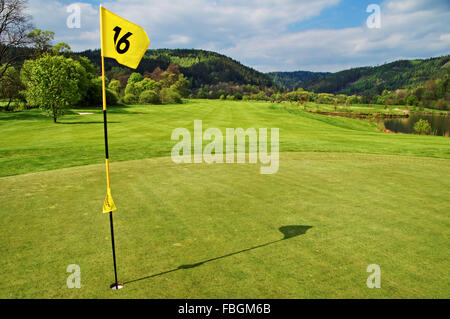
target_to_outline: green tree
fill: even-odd
[[[289,102],[293,102],[298,101],[298,99],[297,92],[290,92],[286,94],[286,98]]]
[[[180,73],[178,76],[178,80],[170,87],[172,88],[178,92],[182,97],[186,97],[188,93],[188,88],[190,84],[189,80],[188,79],[184,77],[184,75]]]
[[[197,98],[202,99],[206,99],[207,97],[207,95],[204,88],[200,88],[198,91],[197,96]]]
[[[264,91],[261,91],[256,94],[256,99],[261,101],[262,100],[267,100],[268,98]]]
[[[138,98],[133,94],[129,93],[127,95],[126,93],[123,99],[123,102],[127,104],[136,104],[138,102]]]
[[[40,29],[34,29],[34,30],[30,32],[27,36],[31,41],[32,42],[34,47],[37,51],[41,53],[44,52],[49,52],[52,47],[51,42],[53,41],[54,37],[54,32],[52,31],[43,31]]]
[[[114,79],[112,80],[111,80],[108,86],[109,89],[113,91],[118,95],[119,95],[122,89],[120,81]]]
[[[132,95],[136,96],[137,91],[135,83],[131,82],[126,85],[125,91],[125,95]]]
[[[225,96],[227,95],[226,91],[223,89],[219,89],[217,92],[217,97],[218,95],[220,99],[220,96],[224,95]]]
[[[380,95],[376,96],[376,101],[375,103],[379,105],[384,105],[386,100],[385,99],[383,96],[378,96]]]
[[[160,96],[162,103],[181,103],[182,101],[181,96],[177,91],[172,88],[163,88],[160,93]]]
[[[127,84],[127,85],[131,83],[135,83],[139,82],[143,80],[143,76],[139,73],[135,72],[133,72],[128,79]]]
[[[88,87],[87,92],[80,91],[84,96],[80,102],[81,103],[87,105],[98,106],[102,104],[102,81],[101,77],[96,77],[92,79],[87,83]],[[118,101],[118,97],[116,93],[112,90],[107,87],[105,91],[106,97],[106,101],[107,105],[116,105]],[[79,83],[79,88],[80,86],[81,80]]]
[[[153,90],[154,91],[159,92],[161,88],[161,83],[155,81],[150,78],[144,78],[144,79],[140,81],[133,84],[134,86],[134,92],[133,92],[136,96],[140,96],[142,92],[149,90]]]
[[[147,90],[143,92],[142,92],[139,98],[139,103],[144,104],[160,104],[160,99],[158,95],[155,91],[151,90]]]
[[[240,92],[236,92],[234,95],[235,100],[242,100],[243,97],[241,93]]]
[[[26,36],[33,28],[31,21],[31,16],[26,13],[26,9],[27,0],[0,0],[0,65],[5,66],[0,73],[0,82],[3,78],[3,74],[8,70],[8,67],[16,62],[20,59],[20,55],[14,54],[14,50],[30,43],[30,39]]]
[[[409,97],[408,95],[407,101],[407,105],[413,106],[417,106],[419,102],[417,97],[413,94],[412,93]]]
[[[53,117],[53,120],[56,124],[57,118],[63,114],[64,109],[77,103],[81,98],[78,85],[80,80],[80,74],[78,71],[83,68],[80,63],[72,59],[61,56],[55,56],[46,55],[36,60],[29,60],[25,62],[28,66],[30,72],[29,76],[29,80],[26,84],[26,101],[33,105],[37,105],[41,108],[47,111],[49,115]]]
[[[5,65],[0,68],[0,73],[3,73],[2,81],[0,81],[0,97],[8,99],[8,102],[5,108],[8,111],[12,100],[17,99],[21,97],[20,92],[23,88],[23,85],[20,78],[20,74],[18,70],[11,66],[8,67]],[[2,69],[4,68],[8,68],[4,71]]]
[[[340,94],[336,95],[337,104],[338,104],[342,105],[346,103],[347,96],[343,94]]]
[[[429,134],[431,131],[431,127],[430,123],[427,120],[421,119],[415,123],[414,126],[414,131],[418,133],[419,134]]]
[[[64,52],[69,52],[71,51],[71,47],[66,43],[64,42],[60,42],[51,48],[51,49],[54,54],[60,54]]]

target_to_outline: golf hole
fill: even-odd
[[[123,283],[114,283],[110,285],[110,289],[115,290],[122,289],[124,285],[123,284]]]

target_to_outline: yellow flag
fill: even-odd
[[[139,26],[124,19],[100,6],[100,18],[101,40],[101,46],[102,56],[112,58],[121,64],[131,68],[136,69],[139,63],[149,46],[150,41],[144,29]]]
[[[103,206],[103,213],[108,213],[117,210],[117,209],[111,195],[111,189],[109,188],[107,189],[107,193]]]

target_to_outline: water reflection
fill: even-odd
[[[421,119],[427,120],[431,125],[433,135],[445,136],[449,136],[450,130],[450,116],[444,116],[438,114],[434,115],[410,114],[410,118],[400,118],[388,119],[384,120],[385,128],[389,130],[394,132],[407,133],[415,133],[414,128],[414,124]]]

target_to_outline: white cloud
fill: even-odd
[[[284,32],[288,24],[308,19],[319,14],[324,8],[337,4],[340,0],[318,0],[313,2],[308,0],[281,0],[277,1],[257,0],[242,1],[230,0],[214,1],[206,0],[193,0],[189,1],[179,0],[164,1],[156,0],[137,1],[133,0],[119,0],[103,3],[104,7],[142,26],[150,36],[152,44],[156,47],[172,44],[177,46],[176,38],[183,44],[189,39],[193,46],[202,48],[206,45],[210,47],[221,48],[229,47],[239,39],[252,37],[256,35],[264,34],[271,35]],[[37,25],[56,31],[57,39],[69,36],[73,39],[75,34],[79,34],[79,39],[72,45],[76,50],[98,47],[98,43],[82,38],[81,34],[82,30],[90,32],[99,28],[98,21],[98,8],[87,3],[82,4],[81,30],[67,28],[65,22],[68,15],[65,10],[67,6],[56,0],[29,0],[30,10]]]
[[[189,37],[181,35],[170,35],[170,40],[166,42],[169,45],[186,45],[190,43],[191,41],[191,39]]]
[[[397,59],[435,56],[449,54],[450,50],[450,39],[447,35],[450,30],[450,10],[445,5],[423,6],[424,2],[416,0],[400,1],[391,0],[386,2],[382,6],[381,14],[382,27],[378,29],[369,29],[365,24],[359,27],[334,30],[311,30],[300,32],[284,34],[274,39],[267,40],[263,37],[255,37],[251,39],[242,39],[223,53],[236,57],[245,63],[251,64],[255,62],[262,71],[289,70],[337,71],[351,67],[378,64]],[[257,52],[266,52],[265,57]]]
[[[450,51],[450,8],[446,1],[430,0],[385,0],[381,6],[381,29],[368,29],[365,24],[358,27],[351,28],[323,30],[289,31],[289,26],[320,15],[323,10],[337,5],[340,0],[281,0],[277,1],[261,0],[240,1],[236,0],[193,0],[189,1],[179,0],[164,1],[156,0],[139,1],[135,0],[118,0],[103,3],[106,8],[144,27],[149,35],[152,48],[165,47],[183,47],[215,50],[262,71],[283,70],[301,70],[334,71],[350,67],[375,64],[398,58],[408,58],[432,56],[446,54]],[[74,50],[80,50],[99,47],[99,28],[98,7],[86,3],[82,4],[81,29],[69,29],[66,25],[67,14],[66,6],[55,0],[29,0],[30,10],[38,27],[55,31],[57,41],[68,42]],[[365,14],[365,7],[360,9]]]

